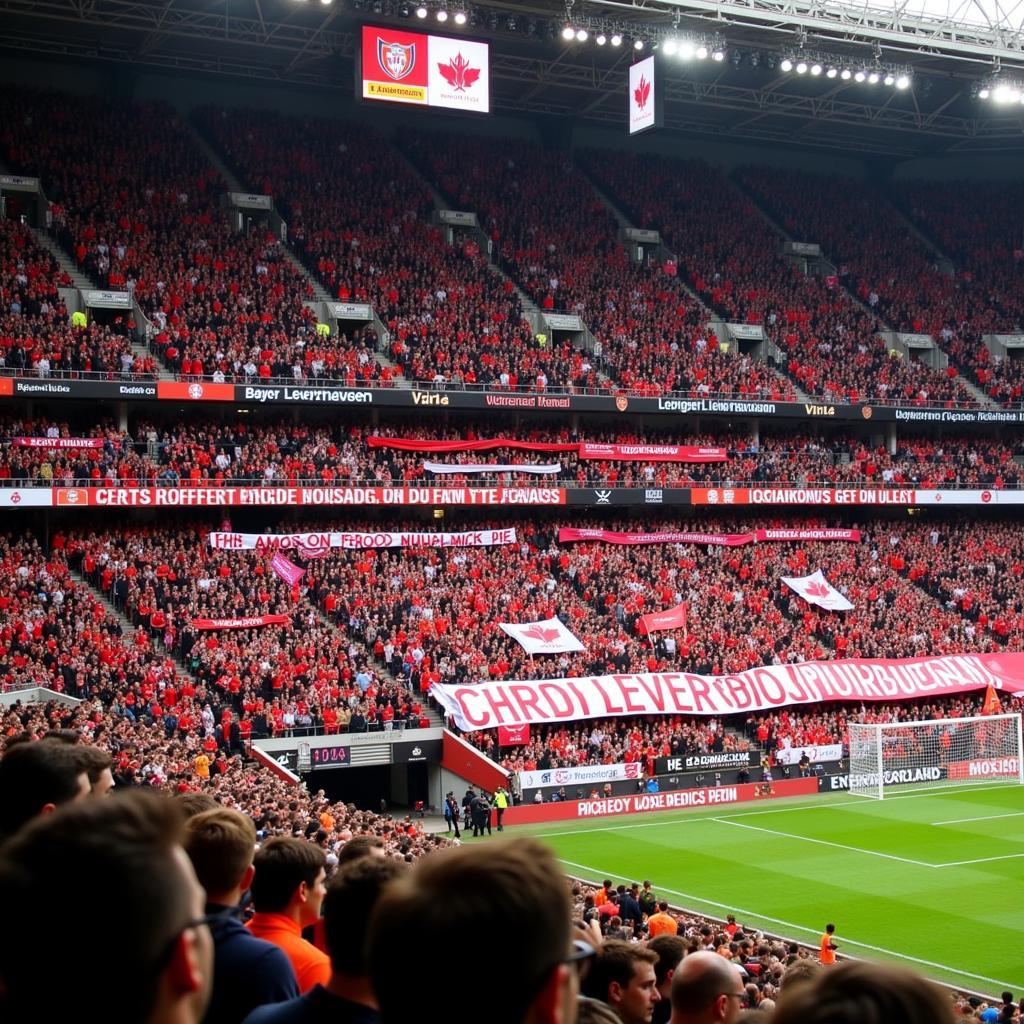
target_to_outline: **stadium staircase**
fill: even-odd
[[[80,271],[75,262],[51,234],[42,229],[29,226],[36,243],[50,253],[56,260],[61,270],[69,276],[73,286],[79,293],[89,290],[102,290],[100,286]],[[144,360],[152,355],[145,346],[133,339],[130,343],[132,353],[138,358]],[[174,377],[162,365],[159,360],[154,359],[157,380],[170,380]],[[133,302],[133,310],[138,320],[149,323],[137,304]],[[83,304],[79,298],[78,309]]]
[[[98,588],[91,583],[80,571],[69,566],[69,573],[76,583],[83,585],[102,605],[107,613],[115,617],[121,625],[124,637],[131,637],[136,631],[136,627],[126,615]],[[193,682],[199,683],[186,666],[184,661],[176,654],[163,648],[162,641],[153,639],[153,650],[164,656],[168,656],[173,660],[177,672],[180,676],[190,678]]]
[[[206,137],[195,121],[189,118],[185,122],[197,146],[221,177],[229,191],[247,193],[251,191],[237,176],[218,150]],[[322,305],[336,301],[286,241],[281,241],[281,252],[298,273],[302,275],[311,286],[315,300],[311,305],[319,318],[327,314]],[[381,349],[375,353],[376,363],[393,371],[396,387],[409,387],[396,364],[386,357]],[[374,311],[373,323],[380,345],[386,346],[389,336],[387,330]]]

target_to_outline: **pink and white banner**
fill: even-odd
[[[503,448],[517,450],[544,452],[577,452],[580,445],[576,442],[531,442],[502,438],[497,438],[482,440],[445,440],[403,439],[369,435],[366,440],[370,448],[385,448],[414,452],[452,452],[483,451]]]
[[[827,744],[796,747],[780,748],[773,755],[776,762],[783,765],[797,765],[805,753],[811,763],[832,762],[841,760],[843,755],[843,748],[841,744]]]
[[[270,625],[284,625],[290,621],[287,615],[275,614],[235,618],[195,618],[191,620],[191,627],[200,631],[227,629],[260,628]]]
[[[318,549],[308,548],[300,544],[296,549],[297,554],[309,561],[326,558],[330,549]]]
[[[678,445],[628,444],[607,444],[583,442],[579,446],[579,458],[590,460],[699,463],[723,462],[728,460],[728,452],[726,448]]]
[[[584,646],[580,641],[558,618],[554,618],[532,623],[519,624],[499,623],[499,627],[522,646],[529,655],[584,651]]]
[[[291,562],[281,551],[277,551],[271,560],[270,564],[273,571],[285,582],[290,586],[295,586],[305,573],[304,569]]]
[[[825,578],[823,571],[819,569],[815,573],[802,577],[781,577],[782,582],[809,603],[830,611],[848,611],[853,609],[854,605]]]
[[[100,438],[84,438],[62,437],[57,438],[20,436],[12,439],[11,444],[16,447],[22,447],[52,449],[99,449],[103,447],[104,441]]]
[[[856,529],[820,528],[759,530],[748,533],[736,534],[683,532],[631,533],[588,528],[559,528],[558,539],[560,543],[594,541],[619,545],[637,545],[671,543],[726,546],[731,547],[766,542],[801,541],[805,542],[834,541],[859,542],[862,534]]]
[[[560,464],[500,464],[476,463],[443,463],[424,461],[423,470],[436,474],[488,474],[512,472],[539,475],[554,475],[559,473],[562,468]]]
[[[485,530],[457,533],[435,532],[395,532],[383,531],[368,533],[329,531],[289,534],[257,534],[226,532],[216,532],[208,534],[208,542],[211,548],[222,550],[295,550],[307,558],[316,557],[311,552],[319,553],[332,549],[377,549],[399,547],[424,548],[494,546],[517,543],[516,529],[511,528],[499,530]]]
[[[1024,694],[1024,653],[958,655],[912,659],[860,659],[760,667],[728,676],[706,676],[683,672],[628,674],[542,680],[492,681],[479,685],[437,684],[430,691],[464,732],[519,723],[535,724],[632,715],[682,714],[716,716],[835,701],[854,702],[915,700],[983,690],[989,685],[1009,694]]]

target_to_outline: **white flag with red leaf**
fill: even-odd
[[[519,624],[499,623],[501,629],[520,644],[529,655],[585,651],[584,644],[556,617],[550,619],[532,623]]]
[[[820,569],[813,574],[803,577],[782,577],[782,581],[807,602],[830,611],[848,611],[853,609],[854,605],[828,582]]]

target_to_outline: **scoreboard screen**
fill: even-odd
[[[365,100],[432,107],[489,114],[489,46],[486,42],[363,25],[362,29],[361,56],[357,71],[357,86],[360,97]]]

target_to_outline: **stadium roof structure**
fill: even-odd
[[[464,4],[451,0],[248,0],[0,0],[0,52],[117,63],[124,68],[205,74],[352,93],[359,22],[430,27],[491,40],[494,112],[593,123],[625,130],[627,67],[637,55],[661,49],[669,38],[707,39],[724,48],[724,60],[683,61],[660,54],[665,73],[665,129],[688,134],[899,159],[951,153],[976,154],[1024,153],[1024,0],[908,0],[895,4],[880,0],[577,0],[477,0]],[[907,88],[829,76],[821,68],[841,64],[909,79]],[[434,21],[440,9],[469,13],[464,27]],[[587,28],[587,40],[565,42],[560,31],[567,22]],[[818,74],[781,70],[788,56],[797,62],[803,54]],[[623,32],[623,46],[597,45],[597,35]],[[426,7],[428,20],[415,17],[418,6]]]

